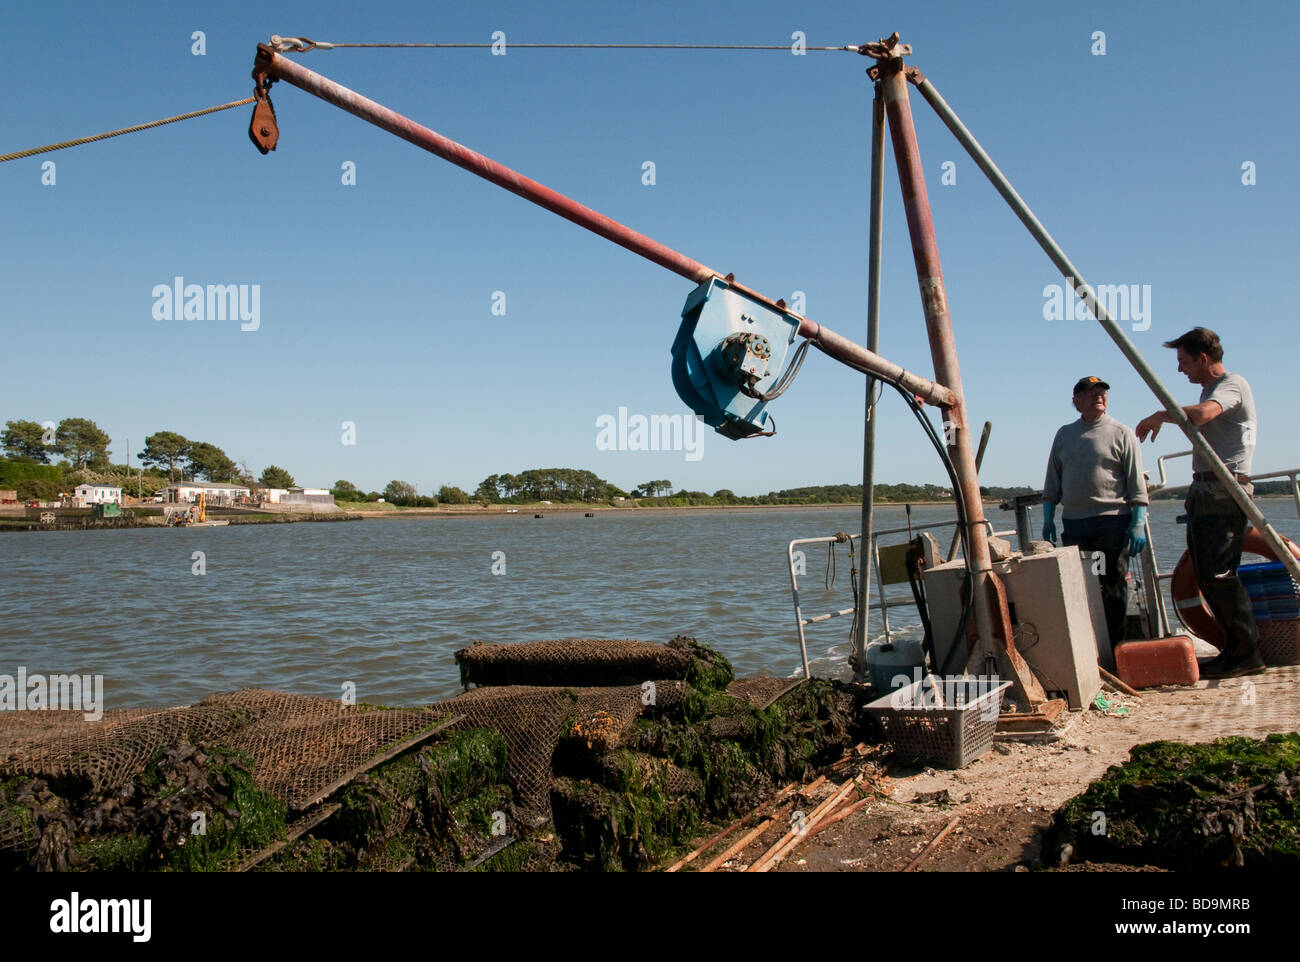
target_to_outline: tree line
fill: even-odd
[[[330,492],[338,502],[387,502],[398,506],[431,507],[440,504],[570,502],[600,502],[626,497],[661,505],[757,504],[762,505],[861,503],[861,484],[805,486],[743,497],[726,488],[713,492],[674,490],[670,479],[644,481],[627,492],[587,470],[568,468],[544,468],[490,475],[470,494],[455,486],[443,484],[435,495],[420,495],[413,484],[399,480],[390,481],[383,491],[364,491],[345,479],[336,482]],[[7,421],[0,442],[9,460],[45,465],[62,456],[61,469],[127,475],[130,469],[109,462],[111,437],[88,418],[66,418],[57,424],[18,419]],[[255,479],[246,462],[237,463],[215,444],[189,439],[174,431],[160,431],[146,437],[138,458],[148,474],[154,477],[234,483],[249,486],[256,481],[269,488],[295,487],[293,474],[278,465],[270,465]],[[952,500],[953,492],[944,486],[904,484],[875,484],[874,499],[881,503],[910,503]],[[1038,490],[1027,486],[989,486],[979,489],[985,498],[1003,500]],[[24,497],[43,496],[46,488],[58,486],[47,479],[23,478]],[[1257,483],[1256,495],[1290,494],[1290,481]],[[1183,491],[1155,492],[1155,499],[1182,498]]]
[[[644,482],[627,492],[587,470],[567,468],[529,469],[517,474],[494,474],[483,480],[471,495],[456,486],[443,485],[435,495],[420,495],[410,482],[392,480],[383,491],[366,492],[347,480],[337,481],[331,491],[337,501],[374,502],[381,500],[400,506],[432,507],[441,504],[532,504],[546,501],[589,503],[629,498],[653,505],[672,506],[714,505],[761,505],[861,503],[861,484],[806,486],[750,496],[740,496],[726,488],[711,493],[681,489],[674,492],[671,480],[663,479]],[[875,484],[874,499],[881,503],[910,503],[953,500],[951,489],[931,484]],[[992,486],[981,488],[981,493],[988,499],[1004,499],[1015,495],[1032,493],[1035,489],[1025,486],[1012,487]]]
[[[382,501],[403,507],[432,507],[442,504],[470,504],[471,497],[457,486],[442,485],[436,495],[419,495],[415,486],[409,482],[398,480],[390,481],[383,491],[364,491],[348,480],[338,480],[329,491],[336,502],[363,503],[376,503]]]
[[[66,460],[61,465],[68,471],[115,472],[118,468],[109,461],[111,438],[91,420],[83,418],[65,418],[57,425],[19,419],[7,421],[0,442],[7,457],[16,461],[48,465],[59,455]],[[229,482],[250,486],[256,479],[245,461],[237,463],[218,446],[208,442],[191,440],[176,432],[160,431],[146,437],[138,458],[144,470],[156,477],[165,472],[169,482],[179,480],[205,480],[211,482]],[[294,486],[294,478],[288,471],[275,465],[269,465],[256,480],[267,487],[286,488]],[[130,468],[122,466],[124,474]]]
[[[475,499],[493,503],[516,501],[520,502],[559,501],[601,501],[620,496],[627,497],[627,493],[587,470],[567,468],[529,469],[518,474],[494,474],[483,480],[474,492]],[[670,482],[656,482],[668,486]]]
[[[606,501],[616,497],[629,497],[628,493],[587,470],[564,468],[529,469],[518,474],[494,474],[483,480],[471,495],[457,486],[443,484],[434,495],[420,495],[413,484],[399,480],[390,481],[383,491],[364,491],[348,480],[338,480],[330,490],[336,501],[359,502],[376,502],[382,500],[399,506],[424,507],[478,503],[491,504],[504,503],[571,502],[589,502]],[[650,483],[666,493],[672,487],[669,481]]]

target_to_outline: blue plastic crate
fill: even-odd
[[[1300,619],[1300,588],[1280,561],[1239,566],[1239,576],[1251,599],[1256,621],[1287,620]]]

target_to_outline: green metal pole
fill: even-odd
[[[871,567],[873,563],[874,453],[875,449],[876,417],[873,400],[877,379],[868,373],[866,384],[863,460],[863,484],[860,546],[863,558],[859,571],[858,602],[853,642],[853,654],[850,663],[854,670],[854,681],[861,681],[867,676],[866,649],[869,630],[869,600]],[[867,318],[868,324],[867,349],[876,353],[878,346],[883,235],[884,134],[885,116],[883,96],[877,83],[872,108],[872,144],[870,184],[869,264]]]

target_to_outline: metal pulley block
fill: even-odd
[[[255,103],[249,126],[249,137],[260,153],[264,155],[276,149],[279,133],[275,112],[269,94],[274,79],[270,72],[268,62],[270,51],[265,45],[259,45],[259,52],[252,74],[255,81],[254,99]]]
[[[672,349],[672,372],[675,389],[684,402],[708,424],[725,436],[738,439],[766,433],[770,420],[762,394],[776,384],[798,330],[798,320],[732,288],[725,279],[715,277],[697,287],[688,297],[682,312],[682,323]]]

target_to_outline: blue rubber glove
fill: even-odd
[[[1129,556],[1137,556],[1143,551],[1147,543],[1145,527],[1147,516],[1147,506],[1140,505],[1132,507],[1131,514],[1131,522],[1127,533],[1128,537]]]
[[[1044,502],[1043,506],[1044,516],[1044,521],[1042,531],[1042,539],[1050,542],[1055,545],[1057,540],[1057,531],[1055,523],[1055,515],[1057,504],[1049,502]]]

